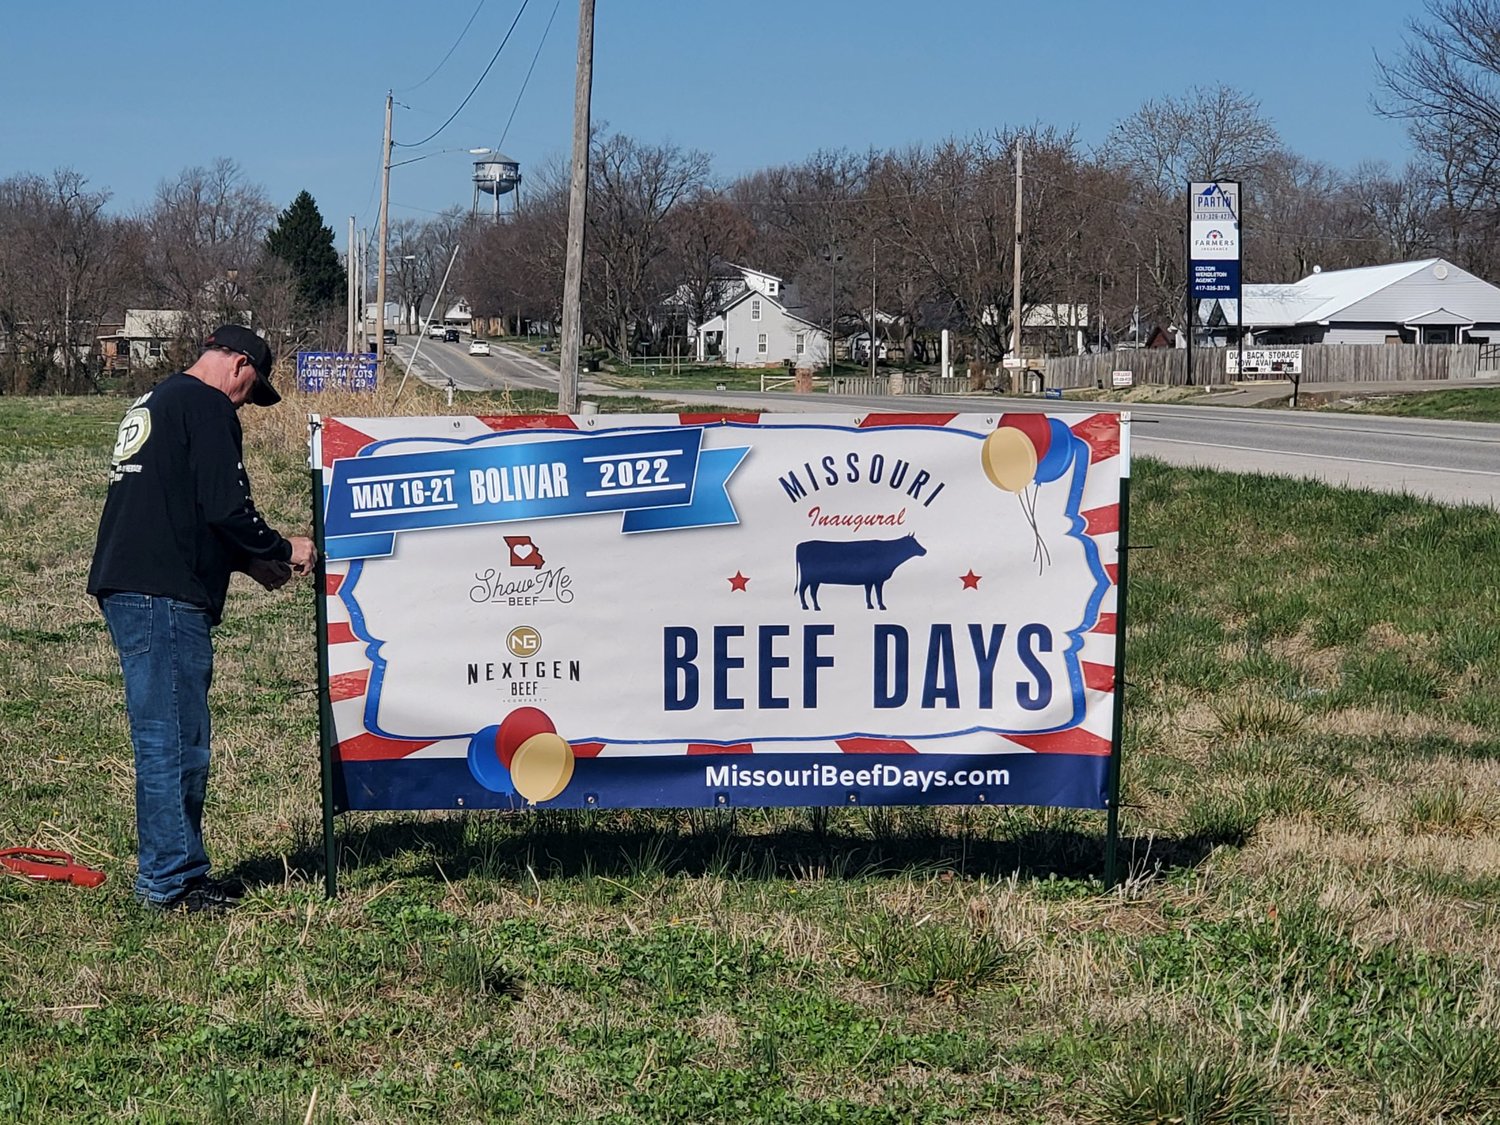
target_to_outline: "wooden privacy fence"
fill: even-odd
[[[969,377],[945,377],[913,374],[905,374],[902,393],[914,395],[939,395],[968,393],[971,389]],[[892,393],[892,378],[888,375],[880,375],[872,379],[868,376],[836,376],[828,381],[828,393],[838,395],[887,395]]]
[[[1310,345],[1302,347],[1302,384],[1352,382],[1436,381],[1473,378],[1480,372],[1480,345]],[[1104,354],[1047,359],[1045,370],[1047,387],[1076,388],[1110,387],[1114,371],[1131,371],[1136,385],[1175,385],[1187,382],[1187,349],[1133,349]],[[1232,349],[1200,348],[1193,352],[1193,383],[1204,386],[1225,385],[1240,381],[1225,373],[1225,353]]]

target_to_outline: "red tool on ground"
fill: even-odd
[[[106,873],[78,862],[67,852],[23,847],[0,849],[0,865],[28,878],[40,881],[61,881],[84,887],[97,887],[105,881]]]

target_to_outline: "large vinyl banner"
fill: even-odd
[[[324,418],[315,429],[314,461],[324,469],[329,671],[337,808],[388,809],[1008,803],[1103,808],[1114,715],[1116,528],[1128,454],[1119,415],[871,415]]]

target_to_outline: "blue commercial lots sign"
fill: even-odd
[[[318,352],[300,351],[297,356],[297,388],[304,393],[314,393],[334,389],[358,391],[373,391],[376,387],[376,355],[371,353]]]

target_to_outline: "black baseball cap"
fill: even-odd
[[[257,333],[240,325],[226,324],[215,330],[205,341],[205,346],[224,349],[244,356],[249,359],[258,376],[251,390],[250,401],[259,406],[272,406],[280,401],[281,397],[271,384],[270,377],[274,361],[274,356],[267,342]]]

